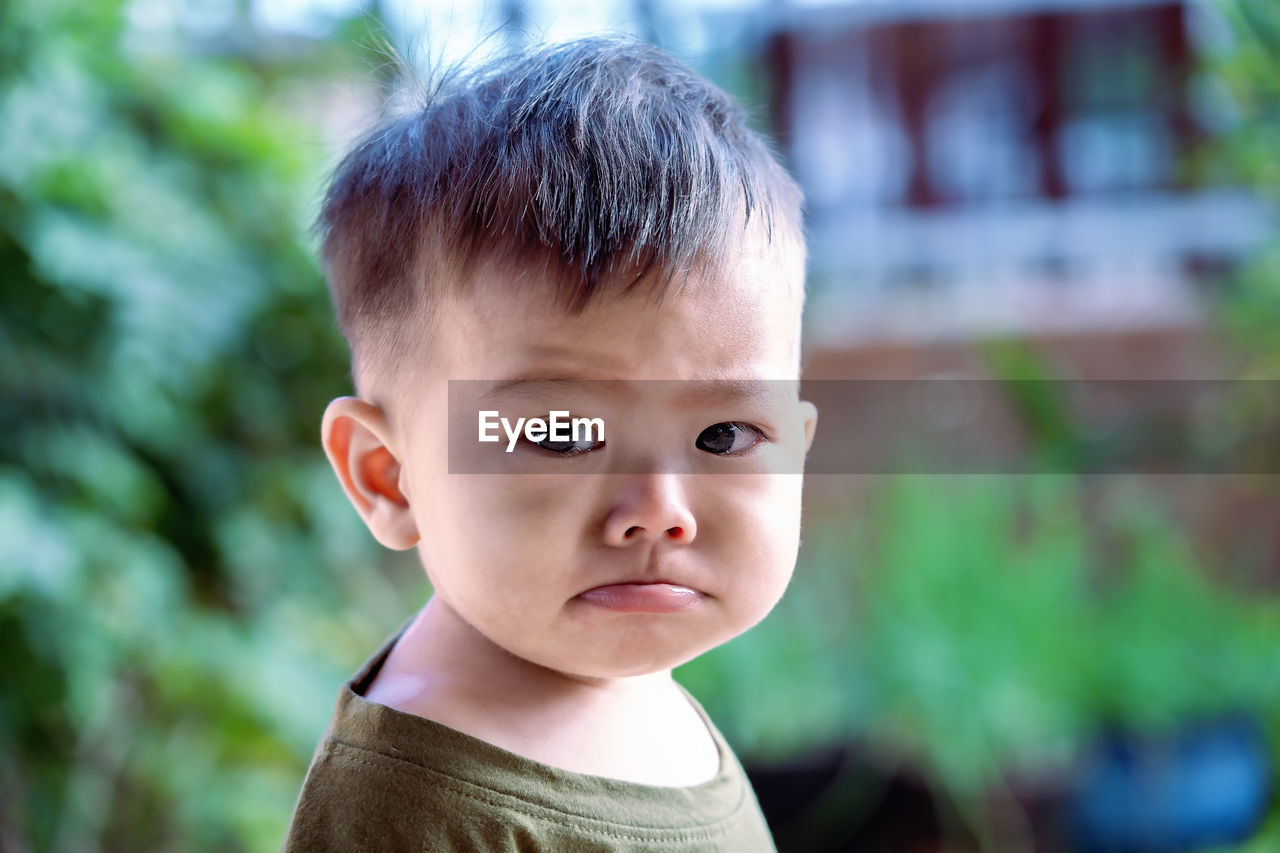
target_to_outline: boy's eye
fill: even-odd
[[[539,447],[552,453],[567,456],[573,456],[603,447],[605,442],[599,440],[565,441],[554,441],[549,438],[535,443]]]
[[[734,455],[746,452],[766,439],[764,435],[759,429],[748,424],[736,422],[722,422],[706,428],[700,433],[695,441],[696,448],[707,452],[720,455]]]

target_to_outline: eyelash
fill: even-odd
[[[575,447],[567,451],[558,451],[549,449],[538,443],[531,443],[535,448],[556,457],[573,457],[597,450],[605,446],[605,442],[598,442],[594,446],[583,449]]]

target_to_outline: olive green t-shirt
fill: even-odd
[[[333,716],[306,775],[284,846],[285,851],[433,851],[437,850],[562,851],[658,850],[665,851],[774,851],[773,842],[746,775],[724,739],[699,704],[685,693],[712,733],[720,755],[720,773],[709,782],[685,788],[651,786],[567,771],[529,759],[437,722],[367,700],[364,695],[404,628],[385,642],[340,691]]]

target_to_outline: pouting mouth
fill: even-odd
[[[664,581],[647,579],[643,581],[626,581],[594,587],[576,597],[583,602],[626,613],[674,613],[689,609],[708,597],[703,593],[689,586]]]
[[[660,585],[697,591],[695,587],[690,584],[668,578],[633,577],[614,580],[599,584],[583,592],[589,592],[593,590],[619,586],[656,586]]]

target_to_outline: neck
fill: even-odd
[[[560,672],[517,657],[488,640],[438,597],[432,598],[406,630],[367,695],[369,699],[434,720],[514,752],[564,769],[654,785],[690,785],[713,779],[721,764],[717,748],[703,721],[676,686],[669,670],[622,678],[591,678]]]
[[[669,669],[643,675],[617,678],[595,677],[563,672],[520,658],[495,644],[458,615],[453,608],[436,595],[432,597],[406,631],[402,641],[408,656],[401,661],[427,682],[454,695],[481,703],[528,708],[569,703],[582,708],[617,701],[634,701],[636,697],[672,689],[674,682]]]

